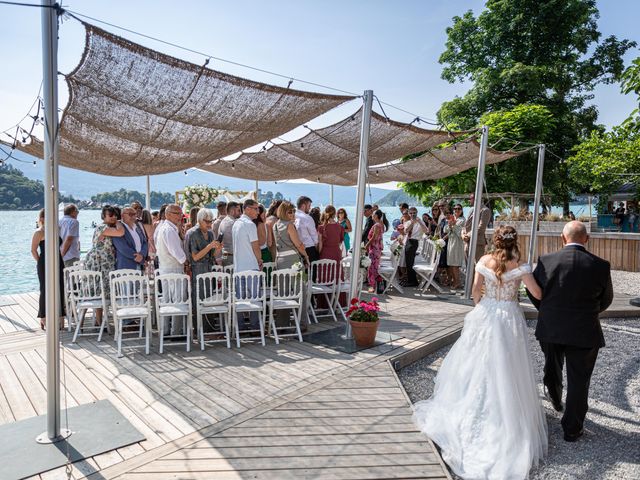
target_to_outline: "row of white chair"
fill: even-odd
[[[436,246],[435,242],[428,237],[424,236],[421,241],[416,254],[415,262],[413,268],[420,280],[420,284],[418,288],[424,293],[432,286],[441,293],[445,292],[442,288],[435,280],[441,253]],[[401,293],[405,292],[399,281],[399,275],[398,268],[400,260],[405,254],[405,245],[403,244],[398,255],[395,255],[391,252],[383,254],[379,269],[379,274],[386,282],[386,287],[383,293],[385,293],[392,287]]]
[[[296,336],[302,341],[301,330],[303,295],[306,295],[309,318],[316,322],[322,314],[313,308],[312,295],[324,296],[328,306],[325,315],[337,321],[336,312],[346,321],[346,305],[340,305],[340,294],[350,291],[349,273],[350,261],[346,259],[342,262],[343,275],[337,275],[337,262],[328,259],[312,262],[307,285],[303,284],[301,272],[293,270],[275,270],[275,263],[265,264],[269,277],[263,272],[247,272],[233,273],[233,266],[215,266],[213,272],[197,276],[198,288],[196,302],[197,336],[203,350],[205,344],[204,321],[205,315],[218,314],[221,333],[229,348],[232,334],[235,333],[236,343],[240,347],[240,328],[237,317],[239,313],[258,313],[260,328],[248,332],[260,333],[259,339],[265,345],[266,310],[270,312],[268,326],[276,342],[283,336]],[[121,355],[124,325],[125,320],[140,319],[138,338],[145,334],[145,350],[149,354],[152,314],[150,282],[141,272],[134,270],[117,270],[110,272],[110,298],[106,297],[100,272],[84,270],[82,264],[64,269],[69,328],[75,325],[74,343],[79,336],[97,334],[100,342],[106,328],[109,333],[109,310],[113,314],[114,334]],[[187,350],[190,350],[192,325],[191,281],[185,274],[161,274],[156,270],[155,283],[155,308],[160,340],[159,352],[163,352],[167,317],[182,317]],[[295,333],[279,332],[272,314],[278,310],[292,310],[295,324]],[[93,311],[94,324],[85,325],[88,311]],[[95,325],[96,312],[102,309],[102,321]]]

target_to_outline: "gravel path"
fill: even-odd
[[[549,450],[546,462],[531,472],[530,480],[597,480],[640,479],[640,355],[637,350],[640,339],[640,318],[608,319],[602,321],[607,347],[600,350],[590,387],[589,408],[585,424],[585,434],[576,444],[563,441],[560,423],[561,415],[553,410],[550,404],[541,396],[546,413],[549,431]],[[412,402],[428,398],[432,393],[433,381],[440,363],[451,347],[446,347],[401,370],[399,376]],[[534,366],[538,375],[540,394],[542,391],[542,372],[544,357],[534,337],[535,319],[528,322]],[[635,285],[629,288],[631,294],[640,294],[639,288],[640,280],[635,280]],[[627,275],[619,275],[616,280],[622,285]]]
[[[635,272],[617,271],[615,270],[611,272],[613,285],[615,293],[619,293],[636,296],[640,296],[640,272]]]

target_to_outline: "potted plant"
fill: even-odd
[[[369,347],[374,344],[379,323],[378,310],[379,312],[379,306],[377,302],[377,298],[373,297],[369,302],[365,301],[361,301],[356,298],[352,298],[350,307],[347,312],[355,341],[357,346],[365,347]]]

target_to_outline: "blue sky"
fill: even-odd
[[[466,91],[467,87],[461,84],[451,85],[440,78],[441,67],[437,62],[446,38],[445,30],[453,16],[470,9],[478,12],[485,2],[466,0],[448,2],[429,0],[416,1],[348,0],[304,0],[168,1],[164,0],[108,1],[87,0],[63,2],[69,9],[220,57],[354,92],[372,89],[383,100],[432,119],[442,102]],[[36,95],[41,77],[40,28],[40,9],[1,5],[0,12],[2,26],[0,30],[0,63],[4,66],[0,81],[0,129],[4,130],[22,116]],[[601,15],[599,25],[602,33],[638,40],[637,20],[640,16],[640,2],[632,0],[598,1]],[[617,85],[598,87],[595,102],[599,107],[601,121],[608,125],[619,123],[633,107],[633,100],[622,96]],[[76,21],[68,20],[61,26],[59,71],[68,72],[77,64],[83,45],[83,30]],[[286,85],[286,80],[214,61],[209,65],[220,70],[261,81]],[[133,40],[201,64],[201,57],[107,28]],[[409,115],[389,108],[388,115],[399,120],[412,120]],[[297,83],[297,88],[312,89],[308,86]],[[628,59],[638,54],[637,49]]]
[[[451,24],[451,18],[471,9],[478,13],[484,5],[484,1],[384,0],[276,0],[195,1],[138,0],[78,1],[69,0],[62,3],[69,9],[223,58],[358,93],[370,88],[382,100],[427,118],[434,118],[442,102],[467,91],[468,85],[450,84],[440,79],[441,67],[437,60],[444,48],[446,27]],[[0,6],[0,62],[3,66],[0,78],[0,131],[10,127],[24,115],[36,96],[41,79],[40,8]],[[636,0],[598,1],[601,16],[599,27],[602,34],[638,40],[637,20],[640,16],[640,3]],[[633,99],[620,94],[619,85],[610,85],[597,88],[594,101],[600,112],[600,122],[608,126],[620,123],[634,107]],[[63,22],[60,35],[59,71],[68,72],[78,63],[84,43],[84,30],[75,20]],[[269,83],[286,86],[287,80],[212,60],[210,68]],[[203,62],[202,57],[103,26],[134,41],[199,64]],[[317,127],[332,123],[359,107],[356,101],[330,113],[310,124]],[[396,120],[410,122],[414,116],[386,107],[386,113]],[[66,86],[60,78],[61,106],[66,100]],[[323,90],[295,82],[293,87],[308,90]],[[636,50],[626,56],[627,62],[639,54]],[[290,138],[303,135],[294,132]]]

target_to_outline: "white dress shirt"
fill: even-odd
[[[313,247],[318,244],[318,233],[313,218],[309,215],[301,210],[297,210],[295,216],[295,224],[300,241],[304,244],[305,248]]]
[[[233,223],[232,231],[233,241],[233,250],[234,272],[250,271],[251,270],[255,271],[259,270],[259,266],[258,261],[253,250],[252,242],[258,242],[257,228],[254,222],[248,216],[243,214],[240,218]]]
[[[127,223],[123,222],[122,223],[132,236],[134,242],[136,253],[140,253],[142,248],[141,241],[141,239],[135,227],[131,228]]]
[[[156,246],[159,263],[159,269],[163,272],[181,272],[184,264],[186,260],[186,256],[183,247],[182,240],[180,239],[177,227],[169,221],[165,221],[156,229],[157,237]]]
[[[404,230],[405,236],[409,231],[409,229],[413,221],[413,227],[410,234],[408,238],[411,239],[417,240],[421,239],[423,234],[427,231],[427,228],[423,221],[419,218],[415,218],[404,223]]]

